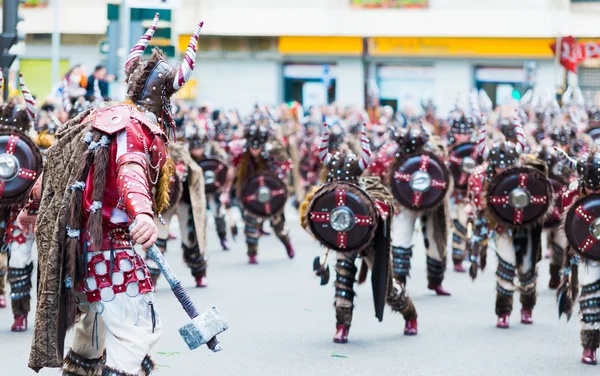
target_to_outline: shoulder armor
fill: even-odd
[[[136,120],[146,128],[153,134],[162,138],[165,142],[167,141],[166,136],[160,127],[155,124],[142,113],[130,105],[124,104],[96,111],[93,128],[109,135],[113,135],[124,130],[131,121],[132,120]]]

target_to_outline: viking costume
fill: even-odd
[[[194,66],[196,46],[201,24],[194,30],[181,67],[173,68],[166,63],[166,57],[156,48],[148,61],[142,61],[142,55],[153,34],[158,22],[158,13],[150,28],[130,52],[125,67],[128,102],[101,110],[87,110],[58,129],[56,143],[48,150],[43,179],[43,189],[35,231],[39,261],[39,294],[29,367],[37,371],[44,367],[63,367],[63,375],[97,375],[110,376],[149,375],[155,366],[149,355],[153,353],[161,332],[162,323],[155,306],[154,287],[144,260],[131,245],[130,228],[134,220],[146,220],[162,212],[169,204],[169,183],[174,167],[167,154],[167,137],[162,128],[172,129],[170,98],[191,76]],[[66,330],[75,326],[72,348],[63,360]]]
[[[578,159],[570,158],[564,151],[558,150],[561,159],[568,167],[577,172],[579,180],[577,186],[572,186],[563,196],[562,204],[565,212],[561,229],[567,240],[566,252],[563,261],[562,280],[557,292],[559,311],[559,315],[566,314],[569,320],[573,310],[573,304],[579,296],[581,331],[581,344],[583,348],[582,363],[596,365],[596,351],[600,344],[600,317],[598,313],[600,308],[600,255],[598,243],[600,231],[596,203],[599,197],[600,187],[600,155],[597,151]]]
[[[473,242],[481,251],[479,258],[474,257],[473,261],[484,269],[487,239],[494,238],[498,258],[496,308],[497,328],[509,328],[509,319],[513,304],[513,295],[516,289],[514,279],[517,274],[520,283],[521,319],[522,324],[532,324],[532,311],[536,301],[537,264],[541,257],[541,242],[542,224],[551,209],[552,187],[547,178],[547,168],[545,162],[531,157],[523,158],[523,162],[519,164],[519,156],[525,148],[525,137],[519,120],[514,118],[516,144],[505,141],[496,141],[492,147],[488,147],[486,137],[486,124],[482,124],[478,146],[478,152],[486,162],[485,169],[476,169],[469,179],[468,196],[475,213],[474,217],[485,216],[486,223],[477,225]]]
[[[228,155],[218,141],[214,140],[215,136],[209,124],[206,127],[192,128],[192,132],[188,133],[187,139],[190,152],[193,159],[197,163],[203,168],[204,178],[204,188],[206,195],[206,200],[215,220],[216,231],[219,238],[222,249],[227,252],[230,248],[227,242],[227,225],[225,209],[220,200],[219,195],[225,187],[228,180],[232,179],[228,166]]]
[[[231,147],[232,164],[236,171],[235,180],[237,196],[242,208],[242,215],[245,225],[244,231],[246,236],[247,252],[250,264],[257,264],[258,243],[260,236],[264,234],[262,228],[264,221],[269,220],[276,235],[284,245],[289,258],[293,258],[295,254],[290,239],[283,212],[287,198],[287,187],[285,182],[291,169],[291,162],[282,143],[272,135],[270,119],[257,114],[245,125],[244,140]],[[226,202],[229,195],[230,185],[222,193]]]
[[[430,135],[421,124],[421,130],[409,128],[394,130],[393,140],[384,146],[377,155],[376,168],[371,170],[374,175],[379,170],[383,180],[390,186],[399,209],[394,215],[392,223],[393,272],[397,281],[404,285],[409,274],[413,247],[413,235],[417,219],[420,219],[427,259],[428,288],[438,295],[451,295],[442,286],[446,265],[446,251],[449,227],[449,201],[447,196],[450,181],[449,172],[444,163],[446,155],[445,149],[437,137],[430,139]]]
[[[326,182],[315,192],[307,197],[300,210],[302,226],[326,247],[326,256],[329,249],[337,251],[335,291],[336,331],[333,342],[346,343],[352,320],[355,292],[353,288],[357,275],[356,258],[361,257],[362,263],[358,277],[359,284],[366,280],[367,274],[371,270],[376,316],[381,321],[383,317],[383,311],[386,301],[393,311],[402,314],[406,321],[404,334],[409,335],[417,335],[417,313],[412,301],[408,295],[403,284],[398,283],[392,276],[392,251],[390,233],[392,220],[394,212],[393,197],[377,177],[360,177],[364,169],[369,165],[370,153],[369,143],[363,126],[361,141],[361,152],[360,157],[349,151],[343,151],[332,155],[327,148],[329,132],[325,129],[321,142],[320,157],[326,167],[327,173]],[[315,261],[315,268],[320,273],[328,273],[328,268],[324,269],[325,259],[321,263],[318,257]],[[322,284],[328,283],[322,280]]]
[[[467,187],[468,179],[470,174],[479,162],[475,143],[470,141],[476,133],[476,124],[478,120],[473,117],[466,117],[463,113],[461,116],[457,116],[450,119],[450,131],[448,137],[449,156],[447,163],[450,171],[453,177],[454,187],[450,200],[450,204],[452,215],[453,232],[452,237],[452,258],[455,272],[465,272],[462,262],[466,259],[467,229],[467,217],[465,209],[467,202]]]
[[[0,123],[2,127],[0,131],[0,148],[4,150],[0,158],[0,307],[6,307],[5,295],[5,277],[10,285],[10,298],[14,322],[11,328],[12,332],[19,332],[27,330],[27,317],[30,310],[33,265],[32,250],[34,239],[31,234],[27,235],[18,228],[16,221],[19,212],[23,209],[33,214],[37,213],[38,206],[34,203],[28,204],[28,194],[42,170],[42,155],[35,143],[29,136],[36,112],[34,99],[26,87],[22,75],[20,83],[26,106],[25,108],[18,104],[18,100],[14,98],[0,108]]]
[[[178,143],[169,146],[168,154],[175,165],[176,171],[170,182],[170,208],[161,217],[155,219],[159,232],[156,245],[162,253],[166,252],[169,239],[169,225],[174,214],[178,216],[184,261],[190,269],[191,273],[195,280],[197,287],[207,287],[206,277],[208,256],[206,252],[206,197],[204,189],[204,177],[202,169],[193,159],[186,145]],[[146,255],[145,261],[149,269],[154,284],[156,285],[161,273],[155,262]]]

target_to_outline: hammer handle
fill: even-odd
[[[176,277],[167,262],[162,253],[156,246],[157,245],[153,245],[147,249],[147,255],[156,263],[162,274],[170,285],[171,289],[174,289],[178,285],[180,285],[180,281]]]

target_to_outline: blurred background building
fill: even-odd
[[[152,43],[162,46],[170,56],[178,56],[185,48],[194,24],[201,19],[206,21],[200,40],[195,79],[179,97],[198,103],[208,101],[219,107],[236,107],[246,112],[257,102],[273,105],[283,101],[298,101],[305,105],[339,102],[343,105],[363,105],[367,94],[374,94],[385,104],[400,108],[408,102],[417,103],[426,98],[433,99],[441,113],[447,113],[459,99],[461,105],[466,106],[467,94],[473,87],[484,89],[496,104],[520,97],[529,86],[544,90],[555,90],[565,82],[565,71],[554,58],[550,46],[560,36],[571,35],[584,40],[600,36],[600,1],[587,0],[184,0],[147,0],[146,3],[161,3],[173,9],[161,11],[161,24]],[[109,73],[118,74],[119,4],[104,0],[60,0],[60,68],[62,74],[75,64],[83,64],[89,75],[98,63],[106,64]],[[27,0],[21,12],[23,19],[18,30],[26,36],[18,48],[19,62],[12,66],[27,75],[31,91],[39,97],[49,95],[54,84],[50,79],[51,35],[54,28],[52,0]],[[600,90],[600,63],[586,60],[579,68],[579,83],[584,90]],[[154,11],[137,9],[131,12],[131,47],[151,19]],[[134,6],[144,0],[127,0]]]

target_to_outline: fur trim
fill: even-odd
[[[308,207],[315,194],[318,192],[319,187],[316,186],[311,188],[311,190],[307,192],[299,208],[299,214],[301,222],[301,226],[310,233],[310,228],[308,224]]]
[[[27,114],[26,108],[20,104],[18,98],[12,98],[10,101],[0,108],[0,121],[3,126],[13,129],[17,129],[21,131],[26,133],[30,130],[32,126],[32,122]]]
[[[353,307],[341,307],[335,306],[336,312],[336,324],[339,325],[346,325],[350,326],[352,321],[353,313]]]
[[[600,345],[600,330],[581,330],[580,338],[582,347],[586,349],[591,349],[596,350]]]
[[[366,281],[369,269],[368,266],[367,262],[363,259],[359,270],[358,281],[357,281],[359,285],[364,283]]]
[[[175,187],[171,187],[171,183],[172,177],[176,176],[175,173],[175,164],[171,158],[167,158],[165,163],[161,170],[159,180],[157,186],[155,187],[154,202],[154,209],[156,213],[161,214],[165,212],[170,207],[173,202],[178,202],[182,193],[181,182],[178,178],[174,184]]]
[[[101,376],[139,376],[133,374],[127,373],[111,367],[105,366],[104,365]]]
[[[496,303],[496,307],[495,311],[497,316],[506,315],[504,314],[509,314],[512,312],[513,302],[513,296],[508,296],[498,293],[497,292]]]
[[[84,371],[86,376],[97,376],[101,368],[106,362],[106,350],[101,358],[93,359],[89,359],[75,353],[71,348],[64,359],[64,362],[62,370],[64,375],[77,375],[79,371]]]

